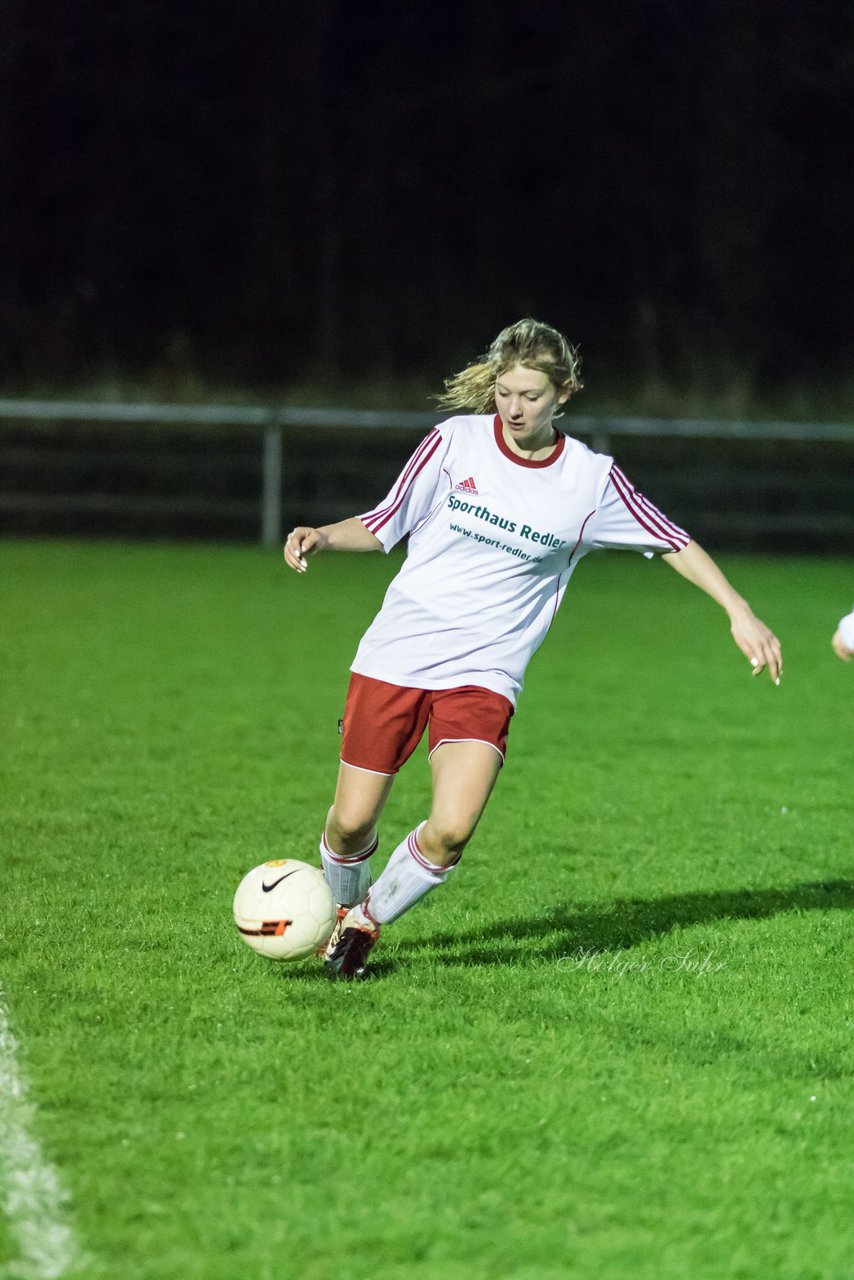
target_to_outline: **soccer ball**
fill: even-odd
[[[336,921],[337,909],[330,889],[320,868],[292,859],[280,859],[266,862],[250,871],[239,884],[234,897],[233,912],[236,925],[245,942],[258,953],[273,959],[285,961],[298,960],[310,955],[329,939]]]

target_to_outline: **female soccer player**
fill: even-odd
[[[578,354],[558,330],[527,318],[501,331],[482,359],[446,381],[441,407],[469,411],[438,424],[417,447],[389,494],[378,506],[360,516],[318,528],[298,526],[288,535],[283,557],[291,569],[305,573],[309,556],[324,550],[389,551],[408,534],[408,555],[356,652],[345,708],[338,783],[320,845],[324,872],[340,907],[338,927],[323,954],[329,971],[343,977],[364,976],[366,958],[385,926],[450,876],[478,823],[503,763],[508,729],[528,661],[544,639],[577,563],[592,549],[623,548],[658,554],[727,610],[734,640],[759,674],[765,667],[778,684],[783,664],[778,641],[704,551],[635,489],[610,457],[596,453],[554,427],[555,414],[581,386]],[[397,772],[428,728],[433,797],[429,815],[394,850],[383,872],[373,885],[370,863],[378,844],[377,823]]]

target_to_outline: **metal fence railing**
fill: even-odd
[[[292,457],[285,449],[285,437],[324,431],[337,438],[356,430],[371,433],[427,431],[440,418],[436,413],[320,408],[86,402],[2,399],[0,403],[0,512],[6,528],[16,515],[72,509],[104,512],[133,502],[133,496],[78,480],[78,489],[51,489],[51,470],[64,447],[67,457],[95,457],[109,430],[114,470],[121,469],[121,449],[140,448],[140,433],[147,430],[161,433],[148,449],[162,452],[164,438],[176,432],[199,443],[202,453],[226,433],[255,438],[253,474],[238,497],[222,498],[221,507],[250,521],[252,509],[262,544],[272,546],[281,542],[283,523],[283,491]],[[837,505],[829,511],[818,495],[813,510],[767,511],[769,529],[787,518],[816,529],[824,522],[830,537],[846,526],[852,476],[844,462],[854,459],[854,423],[751,422],[714,420],[584,416],[568,414],[562,425],[601,452],[612,453],[618,440],[622,450],[631,442],[649,441],[673,452],[677,442],[698,441],[772,446],[768,455],[769,475],[780,447],[800,447],[804,457],[817,454],[818,446],[842,447],[843,463],[827,460],[828,480],[816,484],[816,495],[836,485]],[[147,511],[203,510],[217,506],[195,487],[191,492],[149,493],[145,500]],[[800,454],[795,454],[789,467],[793,485],[805,468]],[[854,512],[850,512],[850,532],[854,537]],[[24,481],[25,475],[38,476],[38,483]],[[85,428],[88,434],[84,443],[77,434]],[[760,465],[755,484],[762,484]]]

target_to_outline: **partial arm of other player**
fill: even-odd
[[[854,653],[854,609],[841,620],[831,640],[834,651],[838,657],[845,661],[850,661]]]
[[[383,544],[365,526],[359,518],[354,517],[335,523],[317,528],[304,526],[298,526],[289,534],[284,547],[284,559],[288,566],[299,573],[307,570],[307,557],[317,552],[328,550],[362,552],[383,550]]]
[[[782,659],[780,643],[777,638],[763,622],[755,616],[746,600],[737,593],[713,559],[694,541],[690,541],[681,551],[665,554],[661,557],[686,579],[701,589],[726,610],[730,619],[731,631],[734,641],[751,662],[754,669],[753,674],[758,675],[766,666],[772,679],[778,684],[782,671]]]

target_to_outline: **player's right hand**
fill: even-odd
[[[307,568],[307,556],[325,548],[327,541],[326,537],[319,529],[311,527],[297,526],[288,536],[284,546],[284,558],[287,565],[297,572],[304,573]]]

